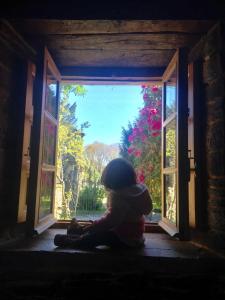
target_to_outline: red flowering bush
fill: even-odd
[[[123,128],[122,137],[122,141],[120,149],[120,152],[122,156],[132,162],[137,172],[137,178],[139,182],[145,183],[148,187],[152,196],[155,209],[161,207],[161,129],[161,114],[162,92],[161,86],[152,86],[142,85],[143,102],[143,106],[139,111],[136,121],[132,124],[128,124],[128,129]]]

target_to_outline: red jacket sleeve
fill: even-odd
[[[121,224],[123,221],[127,211],[127,206],[126,202],[121,199],[118,199],[114,196],[111,197],[113,198],[109,200],[111,204],[107,212],[103,217],[98,220],[94,221],[93,224],[90,229],[91,232],[100,231],[106,231],[114,228]]]

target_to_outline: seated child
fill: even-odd
[[[138,184],[136,180],[136,174],[134,169],[130,163],[124,159],[118,158],[111,161],[105,168],[102,174],[101,182],[108,192],[108,210],[104,216],[98,220],[94,221],[91,225],[82,227],[73,219],[68,230],[67,235],[56,235],[54,240],[55,246],[78,248],[92,248],[101,245],[105,245],[111,247],[121,248],[126,247],[139,247],[144,245],[144,240],[143,236],[144,230],[144,216],[150,213],[152,209],[152,201],[147,188],[144,184]]]

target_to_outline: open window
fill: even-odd
[[[163,75],[163,94],[162,117],[162,178],[161,182],[162,188],[162,219],[159,224],[170,234],[180,236],[178,237],[185,240],[188,236],[188,191],[189,169],[187,136],[188,134],[188,93],[187,86],[188,80],[187,57],[185,49],[178,49]]]
[[[31,155],[31,160],[30,181],[28,193],[28,209],[27,220],[30,233],[35,231],[39,233],[46,229],[56,221],[54,218],[54,200],[56,173],[56,152],[58,125],[59,92],[60,74],[47,49],[44,47],[38,66],[36,80],[34,90],[34,108],[35,112],[34,116],[32,132]]]
[[[185,49],[179,49],[174,56],[163,75],[162,135],[162,219],[159,224],[171,235],[177,235],[182,239],[186,239],[188,235],[188,190],[189,170],[187,134],[188,132],[188,90],[187,57]],[[34,108],[35,112],[33,122],[31,152],[31,171],[28,195],[28,209],[27,220],[30,232],[42,232],[56,222],[54,218],[54,206],[56,175],[56,149],[57,142],[59,99],[60,95],[59,90],[59,86],[61,78],[58,70],[47,49],[45,47],[38,64],[34,93]]]

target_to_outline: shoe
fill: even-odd
[[[67,229],[67,234],[70,235],[79,235],[83,234],[83,227],[79,224],[75,218],[73,218],[70,223]]]
[[[54,238],[54,244],[59,247],[67,247],[72,246],[75,241],[81,237],[78,235],[70,235],[60,234],[56,234]]]

